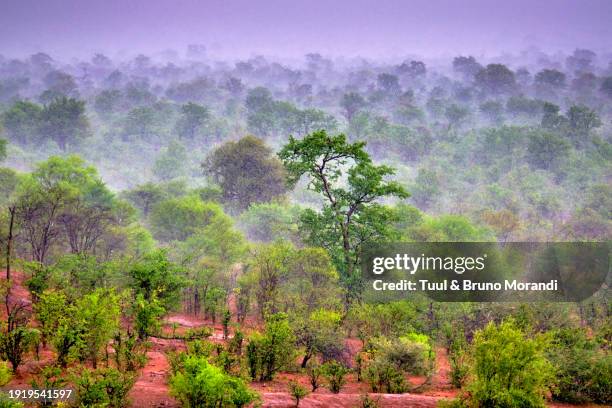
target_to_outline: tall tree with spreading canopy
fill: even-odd
[[[281,162],[272,155],[272,151],[262,140],[252,136],[246,136],[238,141],[226,143],[215,150],[202,165],[206,174],[222,187],[224,200],[240,211],[245,210],[250,204],[260,202],[269,202],[286,192],[285,173]]]
[[[304,175],[309,179],[309,189],[322,195],[324,199],[323,207],[319,212],[309,209],[304,211],[300,222],[310,244],[326,248],[330,253],[346,289],[346,305],[359,296],[362,282],[358,266],[364,246],[372,242],[389,239],[392,233],[388,226],[395,213],[378,202],[381,198],[392,197],[407,198],[409,193],[397,182],[385,180],[395,172],[391,167],[375,165],[365,150],[365,142],[348,143],[344,134],[330,136],[324,131],[316,131],[299,140],[291,136],[279,154],[289,174],[289,181],[294,184]]]
[[[54,140],[62,151],[66,150],[68,146],[76,143],[80,140],[90,135],[89,123],[85,111],[85,102],[76,99],[63,96],[53,100],[43,108],[41,115],[41,134]]]

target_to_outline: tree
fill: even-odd
[[[170,384],[171,394],[179,400],[184,408],[215,408],[219,407],[236,408],[241,408],[256,400],[257,394],[249,389],[243,380],[226,374],[219,368],[209,363],[205,357],[195,356],[187,356],[183,364],[183,368],[170,378]]]
[[[602,126],[602,122],[596,112],[586,106],[572,105],[567,112],[567,117],[569,121],[569,127],[573,137],[579,144],[584,144],[585,139],[588,139],[592,130],[601,126]]]
[[[88,166],[78,156],[70,156],[65,158],[53,157],[39,164],[34,172],[24,179],[17,193],[17,212],[26,241],[30,245],[34,259],[39,262],[43,263],[51,246],[64,234],[73,253],[92,252],[101,237],[110,225],[116,222],[114,212],[116,203],[113,195],[106,187],[99,177],[95,168]]]
[[[606,96],[612,99],[612,76],[610,76],[605,78],[602,82],[600,87],[600,91]]]
[[[341,317],[339,313],[322,309],[313,312],[303,320],[300,320],[295,331],[297,344],[304,347],[304,356],[301,363],[301,368],[306,368],[308,363],[317,353],[321,353],[326,357],[334,357],[340,354],[343,346],[338,335],[338,331],[340,327]]]
[[[342,364],[335,360],[331,360],[323,364],[322,368],[324,375],[327,379],[330,391],[335,394],[339,393],[342,387],[346,382],[346,375],[349,370]]]
[[[7,144],[6,140],[2,139],[0,139],[0,162],[4,161],[5,160],[7,156],[6,149]]]
[[[206,174],[222,187],[224,200],[240,211],[249,207],[252,203],[267,202],[281,196],[286,192],[285,173],[282,164],[276,157],[272,156],[272,150],[264,144],[262,140],[252,136],[247,136],[236,142],[228,142],[213,151],[202,165]]]
[[[192,141],[196,139],[196,137],[201,135],[204,128],[210,119],[210,115],[209,110],[205,107],[192,102],[189,102],[181,107],[181,115],[178,120],[176,126],[176,131],[180,138]]]
[[[276,372],[292,363],[294,356],[294,334],[289,324],[286,313],[278,313],[267,316],[266,327],[263,334],[257,332],[251,335],[247,347],[247,361],[249,368],[249,373],[254,380],[265,381],[272,380]]]
[[[106,347],[109,341],[112,339],[119,327],[120,310],[118,295],[109,290],[99,289],[91,293],[86,295],[76,301],[76,320],[81,323],[83,328],[83,335],[82,339],[85,351],[92,363],[94,369],[97,368],[98,357],[101,349]]]
[[[390,95],[399,95],[401,92],[401,87],[399,83],[399,79],[397,76],[387,73],[380,73],[377,78],[377,83],[379,87],[385,94]]]
[[[153,166],[153,173],[160,181],[166,181],[186,175],[187,159],[188,161],[187,152],[184,146],[177,142],[173,141],[168,146],[156,159]]]
[[[534,167],[548,170],[555,169],[569,156],[571,146],[566,140],[549,131],[543,131],[539,132],[533,132],[529,141],[528,148],[527,161]]]
[[[483,329],[476,332],[473,344],[474,374],[474,380],[467,385],[468,393],[465,398],[468,406],[522,407],[544,407],[547,388],[552,378],[552,368],[543,353],[547,346],[545,338],[541,336],[529,338],[511,321],[505,321],[498,325],[492,322]]]
[[[165,242],[169,242],[174,240],[183,241],[185,240],[220,217],[228,217],[224,214],[220,205],[216,203],[202,201],[199,197],[192,195],[182,197],[170,198],[162,201],[153,207],[150,218],[153,232],[156,238]]]
[[[41,330],[43,344],[46,344],[46,341],[53,338],[53,336],[58,330],[61,320],[65,313],[67,313],[68,301],[65,294],[63,292],[55,291],[44,291],[39,297],[38,301],[34,305],[37,321],[39,322]]]
[[[11,363],[13,373],[16,373],[23,360],[23,356],[31,347],[35,343],[39,341],[39,332],[35,329],[28,327],[29,317],[27,310],[27,306],[25,303],[9,306],[7,301],[7,320],[0,327],[0,358]]]
[[[352,120],[353,116],[366,105],[366,100],[358,93],[354,92],[350,92],[343,95],[340,105],[344,110],[344,115],[349,123]]]
[[[295,207],[289,207],[274,203],[252,204],[246,211],[241,214],[239,221],[239,225],[250,240],[261,242],[271,242],[280,239],[291,240],[296,238],[297,230],[297,221],[299,209]]]
[[[516,82],[514,73],[506,66],[502,64],[490,64],[477,73],[475,77],[476,84],[482,88],[487,93],[496,95],[499,94],[510,93],[516,89]]]
[[[126,199],[142,212],[143,216],[147,217],[154,206],[166,197],[166,192],[157,184],[149,182],[138,186],[121,194]]]
[[[536,87],[540,92],[549,93],[558,91],[562,89],[566,86],[566,78],[565,74],[557,70],[553,69],[545,69],[538,72],[535,76],[535,83]]]
[[[83,139],[90,135],[89,122],[85,113],[85,102],[80,100],[74,99],[63,96],[53,100],[47,105],[45,105],[41,114],[41,133],[44,137],[48,137],[56,142],[62,151],[66,151],[67,147],[76,144]]]
[[[476,74],[482,69],[482,65],[479,64],[473,56],[466,57],[464,56],[458,56],[453,59],[453,70],[458,73],[462,75],[464,79],[469,80],[473,79]]]
[[[326,248],[334,261],[347,290],[347,302],[359,294],[361,282],[359,267],[362,246],[375,241],[387,239],[389,232],[387,225],[393,215],[391,211],[377,202],[380,198],[396,196],[404,199],[408,194],[397,182],[385,180],[395,172],[389,166],[375,166],[364,148],[365,142],[347,143],[345,135],[329,136],[324,130],[310,134],[299,141],[291,136],[279,154],[289,174],[289,181],[294,184],[304,175],[308,176],[310,189],[322,195],[325,201],[322,211],[304,210],[301,223],[309,243]],[[347,178],[346,188],[342,186],[341,178],[345,174]]]
[[[39,105],[25,100],[21,100],[15,102],[7,111],[2,114],[2,121],[8,137],[14,142],[22,146],[38,141],[40,133],[43,108]]]
[[[162,250],[158,250],[146,255],[142,260],[134,264],[129,271],[130,285],[133,289],[135,298],[138,299],[138,295],[142,295],[143,300],[149,303],[153,302],[157,299],[166,310],[167,310],[177,302],[182,283],[179,274],[180,270],[177,266],[168,260],[166,252]]]
[[[309,394],[308,390],[304,387],[295,381],[290,381],[289,384],[289,392],[296,402],[296,408],[299,408],[300,401]]]

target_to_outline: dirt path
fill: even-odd
[[[167,383],[170,370],[169,362],[164,351],[176,346],[169,341],[163,341],[152,339],[153,346],[151,350],[147,352],[147,363],[140,373],[129,395],[132,407],[141,408],[149,407],[153,408],[160,407],[179,407],[178,403],[169,396],[169,388]]]

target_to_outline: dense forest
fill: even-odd
[[[0,245],[3,273],[0,336],[0,385],[5,389],[72,389],[71,399],[62,402],[40,399],[35,406],[125,407],[172,406],[194,407],[307,406],[539,407],[559,403],[612,404],[612,328],[609,281],[592,297],[580,303],[442,303],[416,293],[398,301],[376,302],[367,298],[360,263],[364,249],[371,244],[402,242],[520,242],[609,241],[612,233],[612,61],[587,49],[552,55],[537,51],[488,60],[466,55],[430,63],[417,58],[393,63],[328,58],[314,52],[292,63],[261,56],[237,61],[211,60],[200,46],[191,46],[186,56],[172,54],[115,59],[97,53],[90,59],[62,61],[42,52],[20,59],[0,56]],[[19,407],[21,403],[4,395],[0,407]]]

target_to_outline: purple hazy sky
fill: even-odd
[[[43,49],[55,56],[81,56],[100,51],[114,55],[119,52],[148,53],[173,48],[182,53],[188,44],[204,44],[212,55],[223,57],[241,57],[259,54],[295,57],[315,51],[330,55],[378,57],[414,54],[432,57],[469,53],[477,55],[497,55],[503,52],[515,52],[533,45],[549,52],[585,47],[601,52],[612,51],[612,0],[254,0],[0,0],[0,55],[19,56]]]

